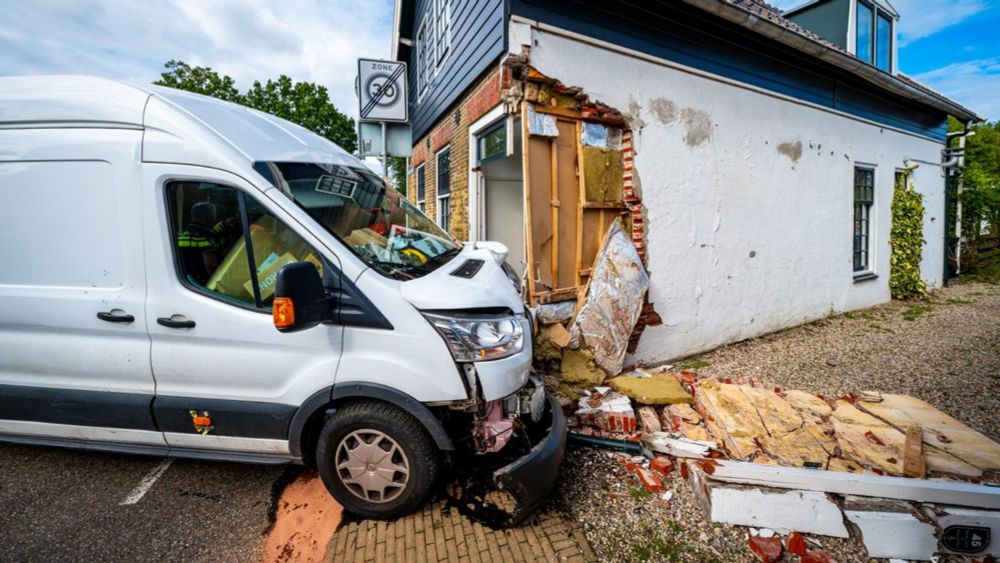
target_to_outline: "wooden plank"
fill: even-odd
[[[582,119],[582,114],[578,111],[556,106],[547,106],[540,104],[535,104],[533,109],[537,112],[541,113],[578,120]]]
[[[717,461],[710,479],[724,482],[764,486],[786,489],[817,491],[838,494],[885,498],[963,506],[995,510],[1000,508],[1000,487],[981,485],[956,481],[917,479],[860,473],[854,473],[776,466],[734,461]]]
[[[528,130],[528,110],[527,103],[521,102],[521,126],[522,158],[524,205],[525,226],[527,278],[529,298],[529,304],[534,305],[536,289],[535,283],[534,252],[532,230],[531,201],[531,188],[529,153],[527,146],[529,137]]]
[[[919,425],[914,425],[907,428],[904,450],[904,463],[903,472],[905,476],[916,478],[926,478],[926,465],[923,453],[923,431]]]
[[[553,287],[559,287],[559,240],[560,236],[559,221],[559,176],[558,147],[559,137],[549,138],[550,182],[550,209],[552,233],[552,241],[550,259],[550,266],[552,274]]]
[[[576,269],[577,239],[577,218],[580,211],[577,203],[579,192],[578,182],[575,174],[577,155],[577,145],[575,138],[577,123],[560,119],[557,123],[559,135],[556,141],[556,153],[555,164],[559,171],[555,177],[557,198],[561,205],[558,220],[553,226],[554,232],[558,233],[559,245],[557,255],[557,268],[552,275],[557,288],[576,287],[579,283]]]
[[[575,288],[565,288],[552,291],[541,292],[535,295],[536,302],[540,304],[544,304],[575,299],[580,288],[573,287]]]
[[[575,143],[577,155],[576,166],[576,175],[578,183],[576,229],[576,243],[575,264],[574,268],[577,286],[582,285],[583,269],[582,258],[584,230],[583,229],[583,219],[586,188],[585,181],[583,163],[582,130],[582,123],[577,121],[575,131]]]
[[[623,210],[627,209],[626,203],[619,201],[611,201],[609,202],[583,202],[582,207],[586,209],[616,210]]]
[[[526,192],[530,192],[529,204],[531,221],[528,225],[532,235],[532,251],[531,274],[535,279],[534,293],[553,290],[559,286],[552,275],[552,252],[554,227],[551,216],[551,142],[549,137],[528,136],[524,149],[527,153],[528,165],[525,171],[525,177],[530,179],[530,190],[526,187]]]

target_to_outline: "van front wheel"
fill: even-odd
[[[403,411],[389,404],[378,402],[360,402],[346,405],[338,410],[327,421],[319,436],[316,455],[317,466],[324,483],[334,498],[349,512],[368,518],[385,518],[401,516],[413,511],[425,500],[437,476],[439,465],[438,450],[418,421]]]

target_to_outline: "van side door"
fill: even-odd
[[[141,130],[122,128],[0,129],[0,374],[0,433],[30,440],[47,439],[164,445],[162,434],[156,429],[150,411],[154,390],[145,313],[146,282],[143,253],[138,159]]]
[[[330,395],[340,357],[343,327],[325,324],[299,333],[283,334],[274,328],[271,308],[276,272],[287,263],[308,261],[330,276],[340,267],[335,255],[268,197],[237,175],[207,168],[147,163],[145,167],[147,266],[150,288],[147,304],[152,342],[152,363],[158,386],[153,413],[170,447],[288,456],[291,452],[288,441],[290,423],[298,407],[315,394]]]

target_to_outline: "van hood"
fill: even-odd
[[[503,258],[476,243],[466,243],[462,251],[451,260],[430,274],[401,283],[403,297],[419,310],[460,310],[505,307],[517,314],[524,314],[524,305],[521,297],[501,266]],[[462,275],[468,261],[483,261],[475,275]]]

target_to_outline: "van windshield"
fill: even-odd
[[[366,263],[385,275],[402,281],[422,276],[436,269],[460,252],[462,245],[410,203],[397,191],[387,187],[381,179],[363,168],[321,163],[259,163],[254,167],[267,177],[266,172],[278,176],[273,183],[327,230],[342,241]]]

